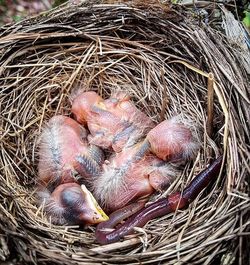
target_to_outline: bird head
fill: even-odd
[[[103,101],[102,97],[99,96],[96,92],[92,91],[88,91],[82,93],[75,98],[72,103],[72,108],[71,110],[77,121],[82,124],[86,125],[88,119],[91,111],[91,108],[96,104]]]
[[[96,224],[105,221],[109,219],[108,217],[101,208],[98,204],[91,192],[87,189],[85,185],[80,185],[76,183],[67,183],[58,186],[53,192],[52,195],[53,200],[53,204],[48,204],[49,209],[49,213],[51,214],[53,221],[53,215],[58,217],[59,212],[62,220],[63,219],[69,224]]]

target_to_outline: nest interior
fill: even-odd
[[[152,264],[162,261],[172,264],[179,262],[197,264],[209,264],[217,258],[223,264],[223,260],[228,259],[232,262],[243,254],[244,236],[247,232],[249,199],[248,195],[249,157],[249,95],[248,86],[249,78],[246,71],[235,53],[238,47],[231,47],[223,35],[193,18],[183,9],[153,2],[143,4],[139,1],[132,4],[86,1],[78,5],[64,6],[30,19],[0,29],[0,107],[1,111],[0,128],[1,162],[0,189],[0,259],[22,261],[26,263],[50,264],[54,263],[67,264],[100,264],[137,263]],[[194,121],[200,133],[202,145],[195,160],[187,164],[182,174],[163,195],[182,188],[219,153],[224,155],[223,171],[215,182],[196,199],[189,208],[151,221],[134,236],[129,236],[122,242],[99,247],[95,242],[94,227],[85,228],[56,226],[51,224],[44,214],[42,208],[37,207],[35,198],[38,155],[37,154],[39,136],[44,124],[54,115],[59,114],[70,115],[70,94],[77,86],[89,90],[94,90],[104,97],[108,97],[112,91],[119,89],[126,90],[138,107],[158,122],[177,114]],[[211,139],[207,133],[207,73],[212,73],[215,79],[214,88],[215,93],[214,104],[213,133]]]

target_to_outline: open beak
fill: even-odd
[[[102,209],[99,205],[94,197],[91,192],[87,189],[85,185],[81,185],[81,189],[85,196],[85,205],[87,210],[86,211],[84,215],[85,216],[85,220],[90,224],[97,224],[108,220],[109,218]]]

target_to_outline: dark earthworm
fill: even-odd
[[[184,198],[188,200],[188,203],[191,203],[198,195],[210,182],[211,181],[217,177],[220,171],[223,157],[221,156],[220,156],[215,160],[204,170],[197,175],[189,184],[184,190],[182,196]]]
[[[121,209],[116,210],[116,211],[109,215],[109,220],[108,220],[104,222],[100,223],[100,226],[98,226],[98,231],[97,229],[96,235],[98,238],[98,232],[99,234],[100,230],[108,228],[109,229],[116,226],[119,223],[123,220],[131,216],[143,208],[145,204],[145,200],[143,203],[143,201],[141,202],[135,202],[130,204],[126,206]]]
[[[148,221],[157,217],[163,216],[178,209],[182,209],[187,207],[197,196],[209,183],[211,181],[217,177],[220,171],[221,166],[222,162],[222,156],[220,156],[207,168],[198,174],[184,190],[183,193],[177,192],[170,195],[166,198],[161,199],[143,208],[131,216],[121,225],[117,228],[110,232],[105,232],[104,229],[113,228],[117,223],[118,217],[114,223],[112,220],[116,215],[111,216],[111,220],[107,222],[101,223],[97,226],[96,233],[96,238],[97,242],[101,244],[105,244],[112,243],[118,241],[126,235],[132,232],[134,227],[143,227]]]

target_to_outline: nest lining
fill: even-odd
[[[188,16],[184,16],[184,11],[166,5],[150,4],[99,4],[87,1],[77,6],[60,8],[40,16],[1,29],[0,49],[2,54],[0,58],[1,147],[0,224],[2,244],[6,250],[0,254],[3,260],[11,257],[10,251],[17,252],[21,260],[40,264],[65,263],[98,264],[102,262],[109,264],[125,263],[136,264],[140,262],[152,264],[163,260],[174,265],[177,261],[208,264],[219,255],[224,254],[243,239],[237,235],[245,231],[249,222],[247,218],[247,209],[250,204],[246,179],[249,174],[249,92],[247,88],[248,77],[245,69],[241,67],[235,52],[221,34],[208,27],[200,26]],[[113,90],[120,89],[128,91],[136,105],[156,121],[178,114],[194,121],[200,132],[202,141],[202,147],[195,161],[186,165],[181,176],[174,182],[164,195],[183,188],[205,166],[214,154],[225,153],[224,170],[216,182],[200,195],[189,208],[151,221],[142,229],[138,230],[139,236],[129,237],[123,242],[101,247],[94,242],[94,226],[84,230],[77,227],[53,226],[44,215],[42,209],[36,207],[35,190],[38,157],[37,152],[38,140],[44,123],[52,116],[58,114],[70,115],[70,93],[79,86],[87,90],[94,90],[104,97],[108,97]],[[211,140],[207,135],[206,130],[207,78],[191,69],[190,64],[205,72],[212,72],[217,83],[214,107],[214,133]]]

